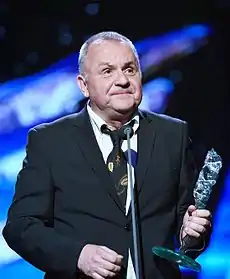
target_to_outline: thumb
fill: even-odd
[[[193,205],[190,205],[187,210],[188,215],[191,216],[192,214],[196,209],[197,208]]]

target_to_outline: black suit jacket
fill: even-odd
[[[87,243],[91,244],[104,245],[116,251],[124,256],[124,271],[116,278],[125,278],[128,248],[133,249],[131,218],[131,212],[126,216],[122,208],[92,129],[86,108],[82,112],[65,117],[49,124],[44,124],[31,129],[28,137],[27,152],[22,169],[18,175],[14,198],[8,213],[8,218],[3,234],[9,246],[28,262],[46,273],[45,278],[50,279],[62,279],[85,278],[76,267],[78,258],[82,249]],[[140,222],[141,249],[143,257],[143,271],[142,279],[180,278],[180,273],[178,268],[152,254],[152,246],[158,245],[174,249],[174,236],[179,234],[184,214],[188,206],[193,203],[192,191],[195,179],[195,172],[189,152],[187,126],[185,122],[162,115],[140,112],[140,126],[138,132],[138,157],[136,169],[136,188]]]

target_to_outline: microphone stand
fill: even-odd
[[[128,155],[128,179],[130,182],[131,190],[130,188],[131,196],[131,203],[132,223],[133,238],[134,252],[134,260],[136,275],[136,279],[140,279],[139,255],[138,250],[138,240],[137,225],[137,221],[135,211],[135,201],[134,186],[132,172],[132,168],[131,149],[130,138],[131,138],[133,131],[132,127],[128,126],[124,129],[124,133],[127,137],[127,139],[128,151],[127,149]]]

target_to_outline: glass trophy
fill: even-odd
[[[204,164],[199,174],[198,179],[194,188],[193,194],[195,202],[196,209],[205,209],[212,191],[212,188],[215,184],[218,177],[219,172],[222,166],[222,160],[220,156],[216,153],[214,149],[211,149],[207,154],[205,159]],[[152,247],[152,252],[156,255],[167,260],[178,264],[181,266],[197,272],[201,272],[201,265],[193,259],[187,256],[186,251],[190,245],[190,248],[193,241],[195,241],[193,237],[187,235],[184,238],[178,252],[162,247],[156,246]]]

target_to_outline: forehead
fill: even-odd
[[[87,59],[88,63],[95,65],[98,65],[102,63],[120,64],[132,61],[136,64],[136,59],[132,49],[126,42],[111,40],[106,40],[100,41],[102,40],[94,42],[90,45],[88,50]]]

